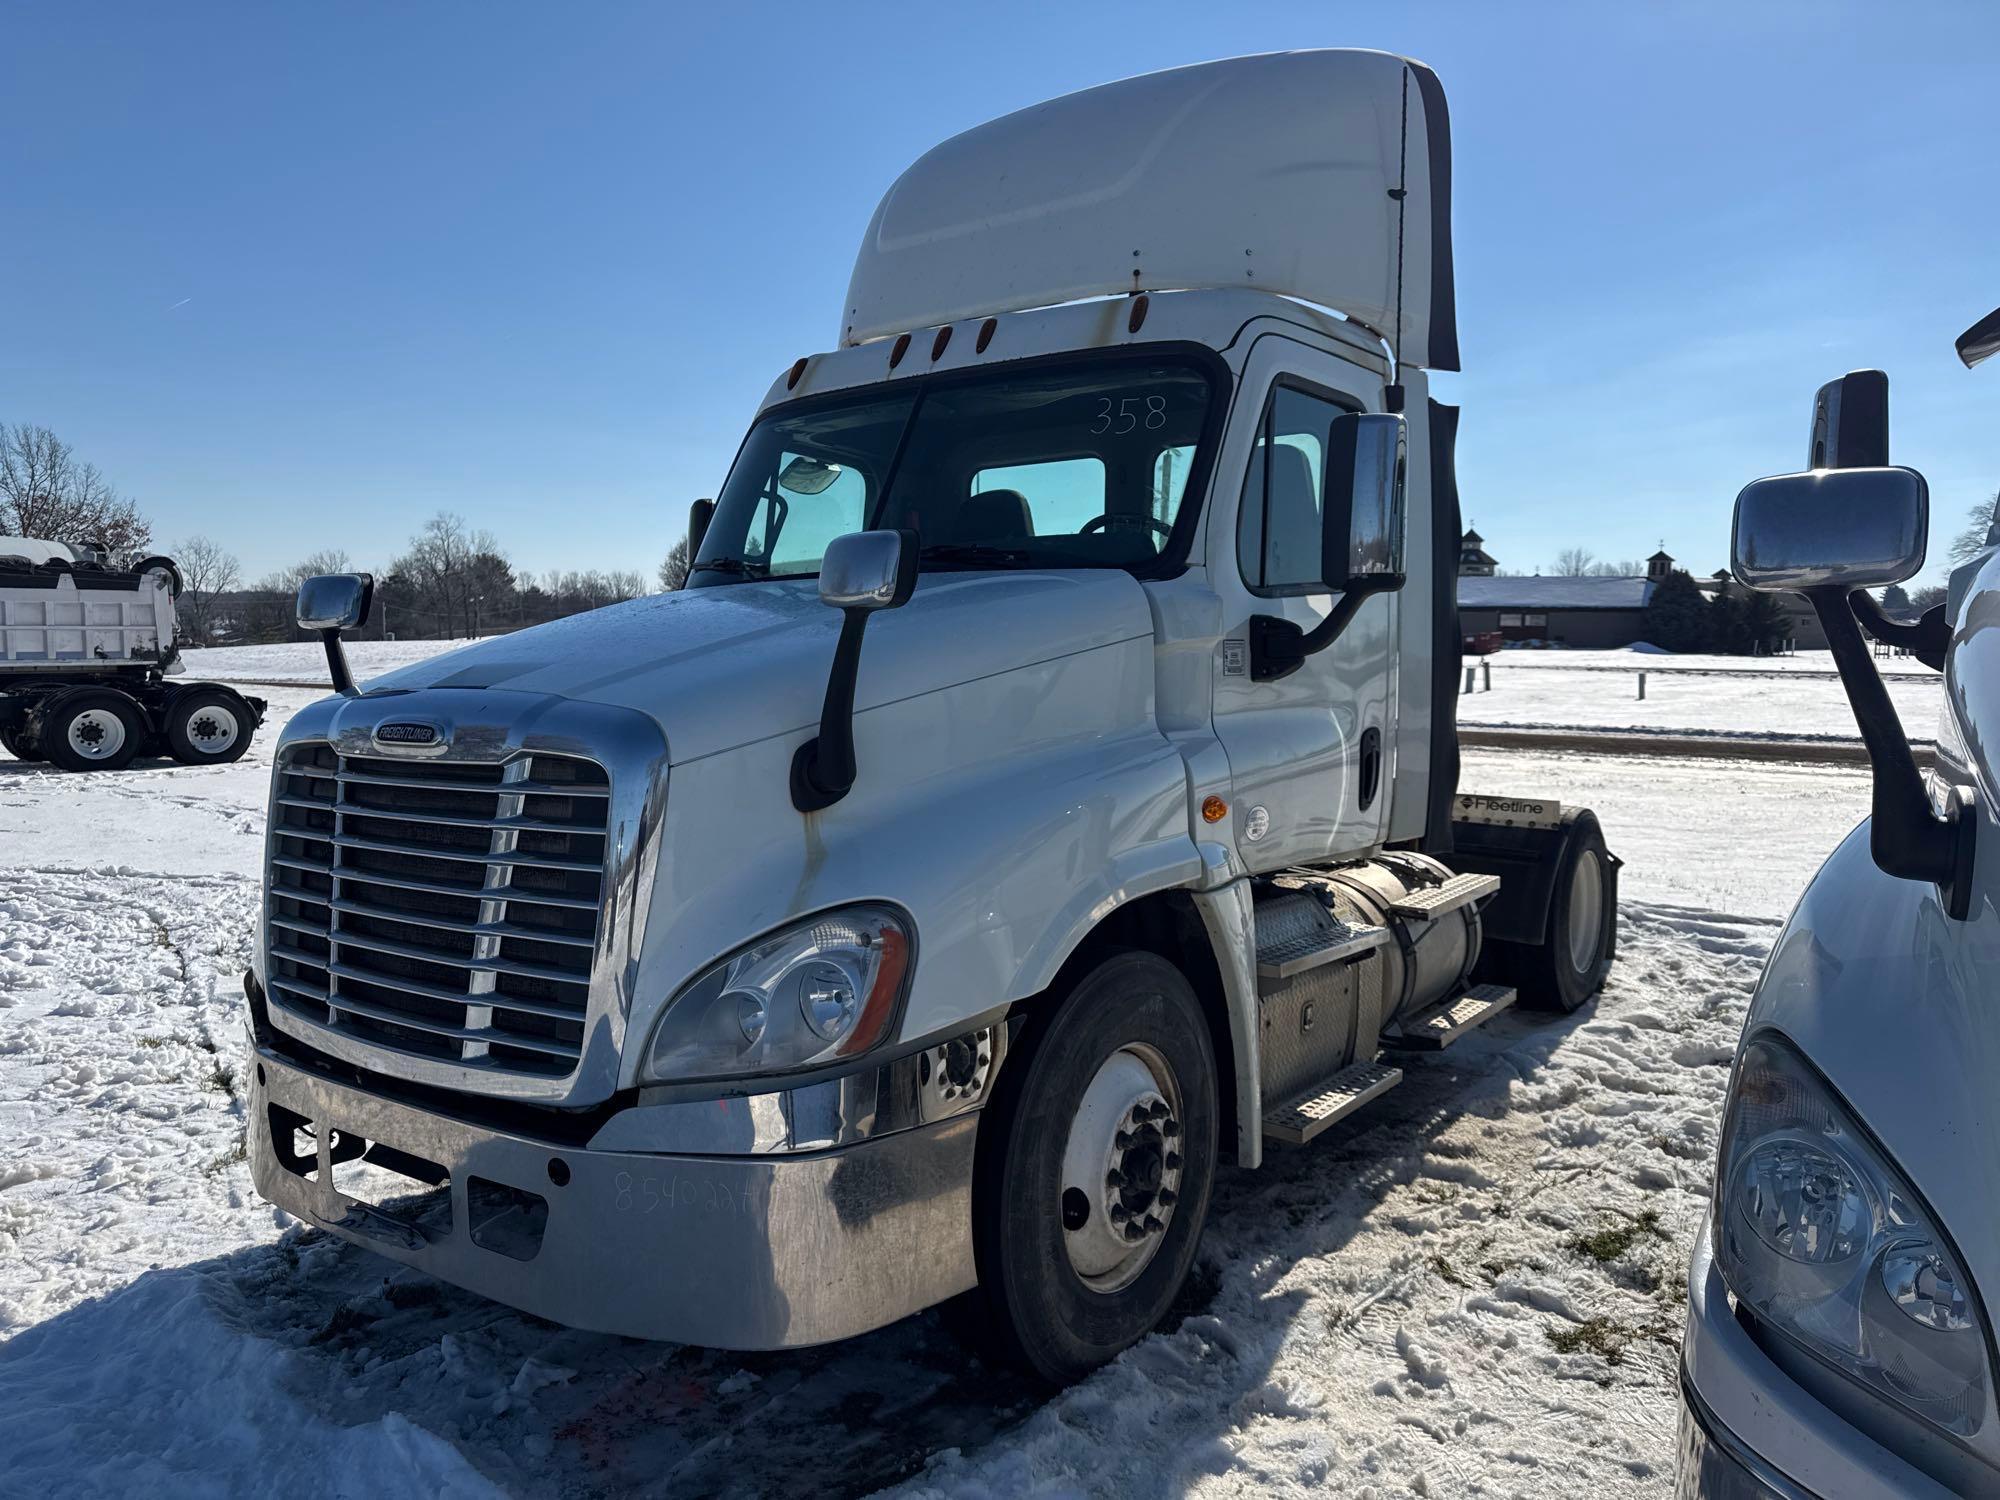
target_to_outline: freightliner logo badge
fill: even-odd
[[[378,727],[374,736],[380,743],[413,746],[430,746],[439,743],[441,736],[439,729],[434,725],[419,723],[388,723]]]

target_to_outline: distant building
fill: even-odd
[[[1468,527],[1462,538],[1458,572],[1461,577],[1494,575],[1497,568],[1497,561],[1483,550],[1483,537]]]
[[[1496,631],[1508,642],[1534,641],[1580,648],[1620,647],[1644,639],[1644,621],[1656,580],[1650,577],[1467,576],[1458,579],[1460,630],[1466,637]]]

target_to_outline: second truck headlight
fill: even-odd
[[[803,1070],[864,1054],[887,1037],[908,980],[912,945],[906,920],[888,906],[860,905],[829,912],[795,923],[713,965],[684,987],[667,1006],[654,1030],[641,1079],[646,1083],[674,1083]]]
[[[1970,1435],[1983,1422],[1989,1380],[1986,1330],[1974,1290],[1950,1244],[1912,1187],[1876,1148],[1835,1094],[1790,1045],[1768,1033],[1744,1044],[1728,1102],[1715,1196],[1714,1237],[1717,1261],[1732,1293],[1763,1321],[1871,1391],[1956,1435]]]

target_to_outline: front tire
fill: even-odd
[[[974,1189],[974,1239],[981,1286],[971,1297],[980,1339],[1000,1356],[1053,1383],[1069,1383],[1106,1362],[1150,1332],[1178,1298],[1194,1260],[1207,1213],[1217,1155],[1218,1091],[1213,1050],[1201,1004],[1181,972],[1155,954],[1128,951],[1109,958],[1082,978],[1045,1016],[1034,1016],[983,1123]]]
[[[125,695],[110,689],[74,688],[55,697],[40,713],[36,743],[52,764],[66,771],[77,772],[124,769],[144,747],[149,732],[138,706]]]

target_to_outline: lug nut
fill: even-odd
[[[1121,1130],[1114,1136],[1114,1146],[1120,1150],[1128,1150],[1136,1143],[1137,1137],[1132,1131]]]
[[[1178,1122],[1168,1118],[1161,1127],[1161,1134],[1170,1139],[1177,1137],[1180,1132],[1180,1128]]]
[[[1106,1182],[1108,1187],[1115,1188],[1122,1186],[1125,1181],[1125,1176],[1120,1169],[1113,1167],[1106,1173]]]
[[[1161,1120],[1169,1118],[1171,1114],[1170,1106],[1163,1101],[1156,1101],[1151,1110],[1150,1117],[1155,1120]]]
[[[1115,1223],[1124,1223],[1130,1216],[1129,1212],[1122,1203],[1113,1203],[1109,1209],[1109,1217]]]
[[[1124,1231],[1124,1236],[1127,1241],[1136,1241],[1143,1237],[1146,1231],[1138,1222],[1131,1222],[1126,1224]]]
[[[1167,1227],[1151,1214],[1146,1214],[1146,1234],[1157,1234]]]
[[[1178,1199],[1178,1194],[1172,1189],[1163,1187],[1158,1191],[1157,1200],[1163,1208],[1172,1208]]]
[[[1169,1151],[1166,1155],[1164,1161],[1164,1168],[1170,1171],[1179,1169],[1182,1164],[1182,1158],[1178,1153]]]

